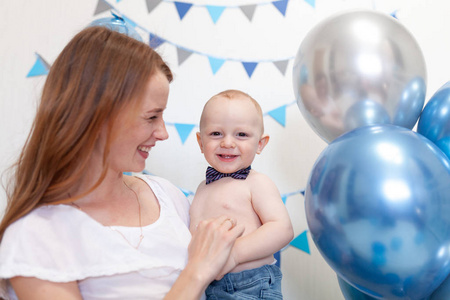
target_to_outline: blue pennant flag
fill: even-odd
[[[281,0],[279,1],[275,1],[271,3],[281,12],[284,17],[285,15],[288,2],[288,0]]]
[[[176,123],[174,124],[176,129],[177,130],[183,144],[185,144],[184,143],[195,125],[191,124],[184,124]]]
[[[287,196],[283,196],[282,199],[283,203],[286,204]]]
[[[398,10],[393,11],[390,15],[394,18],[397,19],[398,19],[397,14]]]
[[[123,172],[123,176],[124,175],[132,176],[132,172]]]
[[[285,127],[286,117],[286,105],[284,105],[280,107],[268,112],[269,115],[274,119],[281,125],[284,127]]]
[[[149,46],[154,49],[155,49],[165,42],[165,40],[151,33],[149,35]]]
[[[315,0],[305,0],[305,2],[312,6],[314,9],[315,7]]]
[[[250,79],[258,63],[254,62],[242,62],[243,65],[249,77]]]
[[[281,263],[281,258],[280,251],[276,252],[274,255],[275,260],[276,258],[276,264],[275,262],[276,266],[278,266],[280,269],[281,265],[280,267]]]
[[[175,5],[180,18],[181,21],[192,6],[193,5],[192,3],[188,3],[175,1]]]
[[[216,74],[219,69],[221,68],[225,61],[224,59],[220,59],[211,57],[208,57],[209,61],[213,74]]]
[[[299,192],[304,196],[305,196],[305,189],[304,189]]]
[[[305,231],[295,238],[294,239],[290,244],[291,245],[309,254],[310,254],[310,250],[307,237],[307,230],[305,230]]]
[[[47,75],[49,72],[50,67],[48,63],[38,54],[36,53],[37,58],[33,66],[29,72],[26,77],[31,77],[36,76]]]
[[[220,6],[215,6],[207,5],[206,7],[214,23],[215,24],[220,17],[223,12],[225,8],[226,7]]]

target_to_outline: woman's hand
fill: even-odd
[[[243,234],[244,230],[244,226],[237,224],[231,219],[224,216],[215,219],[205,220],[200,222],[194,232],[188,248],[188,262],[185,268],[182,272],[170,291],[164,299],[180,299],[181,296],[184,299],[199,299],[209,283],[213,281],[219,274],[229,259],[230,252],[237,238]]]
[[[188,251],[189,251],[189,259],[188,264],[191,263],[196,266],[208,283],[215,279],[228,261],[231,250],[237,238],[241,236],[244,231],[244,226],[235,223],[235,221],[225,216],[223,216],[216,219],[201,221],[193,235]]]

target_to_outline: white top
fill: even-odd
[[[110,227],[102,225],[83,212],[69,205],[53,205],[37,208],[8,227],[0,245],[0,278],[6,279],[16,276],[27,276],[55,282],[64,282],[77,281],[82,295],[84,299],[162,299],[172,286],[187,262],[187,248],[191,238],[189,230],[189,202],[180,190],[165,179],[153,176],[140,176],[152,189],[160,205],[160,218],[154,223],[142,228],[144,237],[138,250],[133,248],[120,233],[124,235],[132,245],[137,245],[140,233],[140,227],[130,227],[114,226],[115,231]],[[3,291],[0,285],[0,298],[5,292],[12,299],[17,299],[7,279],[2,281]]]

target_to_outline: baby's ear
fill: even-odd
[[[269,140],[269,135],[264,134],[259,141],[258,146],[256,153],[259,154],[261,153],[264,148],[267,144]]]
[[[201,153],[205,153],[203,151],[203,144],[201,138],[200,132],[198,132],[196,133],[197,139],[197,141],[199,145],[201,152]]]

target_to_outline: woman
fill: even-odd
[[[242,234],[243,227],[224,217],[200,223],[191,240],[189,229],[189,202],[177,188],[162,178],[147,176],[138,177],[124,176],[122,172],[139,172],[143,170],[150,150],[156,142],[168,138],[162,115],[167,103],[171,71],[158,54],[145,44],[103,27],[90,27],[77,34],[64,49],[52,66],[43,90],[41,102],[29,137],[17,163],[13,187],[8,194],[8,205],[0,227],[0,278],[5,278],[8,297],[24,299],[170,299],[200,299],[208,283],[216,277],[227,259],[236,238]]]

